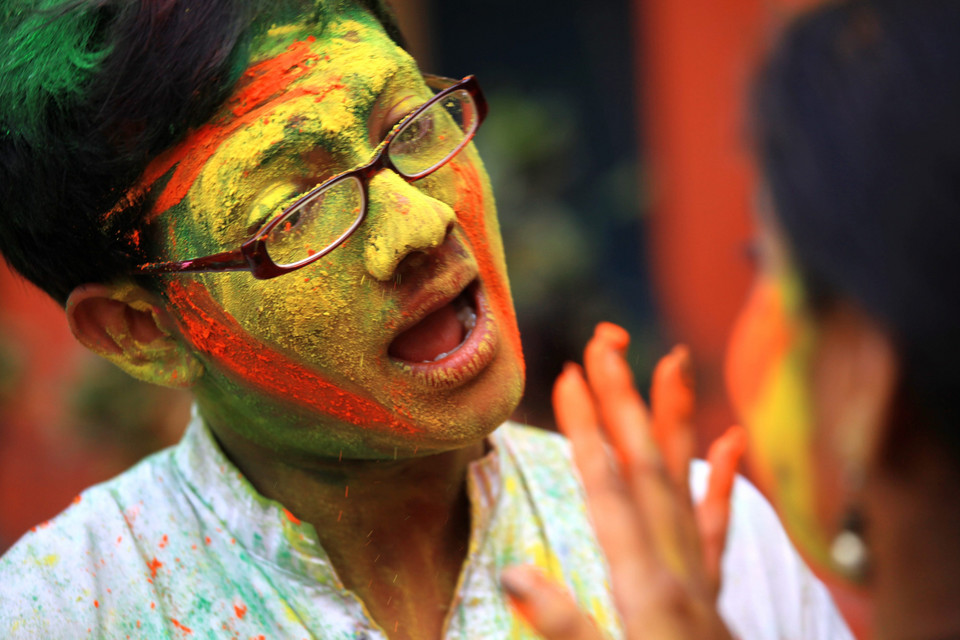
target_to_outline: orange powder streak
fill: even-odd
[[[512,348],[520,359],[520,367],[525,368],[522,356],[521,342],[507,280],[499,275],[497,265],[489,243],[485,217],[483,189],[476,167],[472,163],[459,161],[455,159],[450,164],[457,176],[457,191],[460,197],[455,205],[454,209],[472,249],[482,276],[489,301],[497,316],[505,320],[501,325]]]
[[[173,625],[180,630],[185,634],[192,634],[192,629],[184,625],[174,618],[170,618]]]
[[[782,361],[794,340],[794,332],[787,324],[787,319],[782,310],[781,293],[774,283],[762,281],[755,284],[746,306],[741,312],[730,337],[730,347],[726,364],[726,379],[730,396],[735,406],[741,409],[752,409],[758,401],[776,365]]]
[[[233,118],[225,118],[220,122],[211,122],[191,132],[184,141],[154,159],[135,186],[104,217],[105,221],[143,197],[157,180],[176,166],[174,173],[146,220],[148,224],[175,205],[182,201],[209,159],[233,132],[257,120],[264,109],[272,109],[276,106],[265,104],[273,97],[283,94],[287,101],[312,94],[321,99],[332,91],[344,88],[342,83],[329,84],[322,92],[304,88],[287,91],[289,87],[307,71],[309,62],[319,60],[320,56],[311,51],[310,44],[315,39],[311,37],[306,40],[292,43],[284,53],[259,63],[247,70],[225,107],[232,113]]]
[[[157,572],[158,569],[163,566],[163,563],[158,560],[155,556],[149,564],[148,562],[147,566],[149,569],[151,574],[151,578],[156,578]]]
[[[376,428],[386,426],[397,433],[418,434],[422,431],[410,423],[402,420],[392,411],[370,399],[348,392],[320,375],[287,358],[278,352],[264,348],[263,344],[248,334],[233,317],[223,312],[201,284],[190,281],[173,281],[167,285],[167,297],[180,313],[182,327],[195,347],[214,359],[221,368],[262,392],[280,398],[287,398],[305,407],[357,426]]]

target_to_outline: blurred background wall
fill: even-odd
[[[677,341],[690,344],[698,364],[700,450],[733,420],[723,392],[721,370],[726,336],[752,275],[742,249],[749,239],[753,177],[748,152],[744,96],[754,65],[786,18],[817,0],[524,0],[392,0],[422,69],[457,77],[472,73],[481,78],[492,112],[476,140],[494,183],[528,367],[527,395],[515,417],[530,424],[553,428],[548,401],[551,382],[565,360],[576,360],[596,321],[610,320],[625,326],[633,334],[632,363],[644,388],[655,360]],[[177,441],[190,409],[187,395],[138,384],[79,348],[67,331],[62,311],[0,265],[0,552],[31,526],[59,512],[84,487],[118,473],[149,452]],[[864,612],[854,597],[837,592],[858,631],[864,633]]]

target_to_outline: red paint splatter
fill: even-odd
[[[234,604],[234,608],[236,615],[239,619],[243,619],[246,614],[248,609],[245,605],[241,604]]]
[[[150,605],[151,609],[155,609],[155,602],[151,602]]]
[[[157,569],[163,566],[163,563],[159,561],[155,556],[147,565],[150,570],[151,574],[151,578],[156,578]]]
[[[195,347],[208,355],[236,378],[266,394],[291,400],[310,409],[358,426],[381,429],[385,426],[389,430],[410,435],[419,434],[422,430],[411,423],[398,417],[396,413],[371,399],[346,391],[319,374],[290,359],[277,351],[263,348],[263,344],[245,331],[235,319],[224,311],[199,282],[186,280],[174,280],[167,284],[167,296],[179,313],[182,328]]]
[[[300,525],[302,521],[295,516],[288,510],[284,507],[283,511],[285,515],[292,523],[296,525]]]
[[[74,503],[72,504],[79,504],[82,500],[82,496],[78,494],[79,495],[75,496],[72,502]]]
[[[164,534],[159,544],[159,548],[165,548],[168,544],[168,535]]]
[[[191,634],[193,630],[184,625],[174,618],[169,618],[174,626],[179,629],[185,634]]]
[[[211,538],[208,536],[204,538],[205,544],[209,545],[211,542]]]
[[[99,602],[98,600],[94,600],[94,604],[95,608],[99,608]]]

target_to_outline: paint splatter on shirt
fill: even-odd
[[[342,586],[311,525],[287,516],[283,506],[258,494],[221,451],[200,418],[195,416],[180,444],[154,455],[115,479],[92,488],[60,516],[28,533],[0,561],[0,637],[13,639],[96,638],[270,638],[381,639],[387,636],[365,613],[362,603]],[[472,516],[469,552],[460,588],[455,597],[446,638],[532,638],[507,605],[498,583],[499,570],[512,563],[534,563],[568,584],[582,604],[616,637],[618,627],[607,585],[607,570],[588,521],[581,490],[571,469],[568,446],[559,436],[507,423],[490,436],[491,453],[471,465],[467,480]],[[734,512],[724,565],[725,583],[719,606],[735,634],[744,639],[784,638],[841,639],[850,637],[823,588],[808,572],[787,541],[768,505],[743,481],[734,492]],[[706,470],[701,463],[691,473],[695,496],[704,491]]]

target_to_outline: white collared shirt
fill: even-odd
[[[224,455],[201,419],[195,415],[180,444],[151,456],[117,478],[85,491],[69,509],[25,535],[0,561],[0,637],[12,639],[113,638],[265,638],[382,639],[387,635],[369,618],[361,602],[339,580],[311,525],[292,519],[280,504],[261,496]],[[533,638],[507,605],[497,579],[502,568],[519,562],[536,564],[569,586],[583,606],[615,636],[619,631],[608,588],[606,567],[587,518],[581,489],[572,472],[567,442],[553,434],[507,423],[490,436],[490,453],[470,466],[467,479],[471,511],[471,533],[468,555],[448,621],[446,638]],[[823,586],[810,574],[788,542],[769,506],[746,481],[738,481],[724,566],[724,586],[718,604],[733,633],[744,640],[813,639],[846,640],[850,637]],[[705,490],[707,467],[701,462],[692,469],[691,482],[695,498]]]

